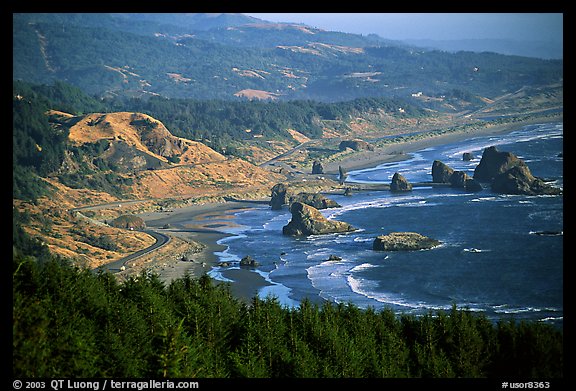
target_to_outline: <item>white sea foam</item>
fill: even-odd
[[[354,240],[354,242],[361,242],[359,243],[366,242],[373,242],[374,240],[374,238],[369,238],[355,237]]]
[[[233,268],[225,269],[223,269],[219,267],[214,267],[206,274],[210,277],[215,280],[225,282],[229,282],[231,283],[235,281],[233,280],[223,276],[222,273],[223,270],[229,270]]]
[[[363,263],[350,269],[350,271],[351,273],[363,271],[377,267],[378,266],[370,263]],[[386,256],[385,259],[389,257],[387,256]]]
[[[512,314],[532,313],[539,312],[557,312],[562,311],[556,308],[548,307],[544,308],[532,307],[529,306],[525,307],[511,307],[507,305],[502,305],[500,306],[493,306],[495,313]]]
[[[559,316],[561,317],[548,317],[541,319],[538,320],[541,322],[561,321],[563,320],[563,316]]]
[[[293,308],[293,307],[297,307],[301,304],[296,300],[292,299],[290,296],[292,289],[280,283],[273,281],[270,277],[271,272],[265,272],[257,269],[253,272],[255,272],[264,278],[267,282],[271,284],[259,289],[258,296],[263,299],[270,297],[275,297],[282,306]]]
[[[469,248],[464,248],[463,251],[465,252],[476,253],[480,253],[492,251],[488,249]]]
[[[377,291],[376,282],[369,280],[348,275],[347,278],[347,283],[353,292],[376,301],[383,304],[392,305],[417,310],[447,310],[451,308],[451,305],[437,305],[415,300],[413,301],[407,300],[398,295],[379,291]]]

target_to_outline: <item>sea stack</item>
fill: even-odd
[[[300,202],[296,202],[291,205],[290,210],[292,214],[292,219],[287,225],[283,227],[283,234],[291,236],[302,236],[335,233],[351,232],[356,229],[349,224],[344,222],[329,220],[320,213],[316,208]]]
[[[414,232],[393,232],[387,235],[378,236],[373,243],[373,250],[378,251],[413,251],[417,250],[430,249],[441,244],[441,242]]]

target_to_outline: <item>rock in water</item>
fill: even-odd
[[[315,235],[333,233],[350,232],[356,229],[349,224],[344,222],[328,220],[315,208],[300,202],[296,202],[291,205],[290,210],[292,214],[292,219],[287,225],[283,227],[283,235],[300,236]]]
[[[463,188],[468,191],[475,192],[483,190],[482,184],[474,179],[470,177],[463,171],[454,171],[450,178],[449,182],[450,182],[452,187],[457,188]]]
[[[256,267],[259,266],[259,263],[252,258],[250,255],[243,257],[240,262],[240,266]]]
[[[288,203],[288,189],[286,185],[282,183],[277,183],[271,190],[271,196],[270,205],[272,210],[278,210],[282,209],[282,206]]]
[[[436,183],[450,183],[450,179],[453,173],[454,173],[454,169],[450,167],[444,163],[438,160],[434,160],[432,167],[432,181]]]
[[[413,187],[412,184],[407,181],[406,178],[397,172],[396,172],[393,177],[391,182],[390,189],[390,190],[394,192],[398,192],[411,191]]]
[[[511,168],[517,166],[526,166],[525,162],[517,157],[512,152],[502,152],[497,150],[495,146],[492,146],[485,149],[480,162],[476,168],[475,167],[473,178],[482,182],[492,182],[497,175],[505,172]]]
[[[442,243],[440,241],[412,232],[393,232],[387,235],[378,236],[373,243],[373,250],[378,251],[410,251],[434,248]]]
[[[340,184],[344,184],[345,180],[346,180],[347,174],[345,170],[342,166],[339,166],[339,182]]]
[[[321,194],[317,193],[309,193],[303,192],[289,198],[289,204],[296,202],[301,202],[311,206],[317,209],[321,209],[334,208],[341,207],[338,203],[328,198]]]
[[[561,190],[547,184],[542,180],[533,176],[527,165],[520,165],[511,168],[503,173],[496,176],[492,184],[492,190],[499,193],[510,194],[535,195],[557,195],[561,194]]]

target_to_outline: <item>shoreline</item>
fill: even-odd
[[[149,212],[140,214],[148,226],[155,229],[161,229],[164,233],[202,244],[203,248],[198,252],[191,255],[192,260],[187,261],[179,260],[171,267],[161,269],[158,274],[162,282],[169,283],[175,279],[182,277],[187,273],[192,277],[197,278],[211,271],[219,262],[218,252],[223,251],[228,247],[218,241],[235,235],[225,230],[238,227],[235,221],[235,214],[241,211],[252,209],[262,205],[262,200],[248,200],[246,201],[230,201],[222,203],[210,203],[193,205],[174,209],[167,212]],[[224,271],[227,276],[234,279],[234,283],[230,284],[230,292],[236,297],[248,303],[253,297],[258,295],[260,289],[271,284],[260,275],[245,269],[233,269]],[[170,227],[166,229],[162,229],[167,223]]]
[[[472,138],[505,134],[518,130],[525,126],[539,124],[559,122],[563,122],[563,114],[554,117],[546,118],[537,118],[510,123],[500,124],[461,131],[446,133],[415,140],[411,140],[395,143],[377,148],[372,151],[362,151],[338,161],[327,162],[324,166],[324,170],[327,175],[338,175],[340,166],[347,172],[376,167],[381,164],[401,161],[409,159],[414,152],[431,147],[459,142]]]
[[[235,221],[235,214],[241,211],[255,208],[263,205],[263,200],[246,200],[244,201],[230,201],[222,203],[211,203],[192,205],[165,212],[151,212],[140,214],[148,226],[157,229],[169,224],[170,228],[162,231],[165,233],[202,243],[204,249],[193,255],[194,261],[178,261],[172,268],[161,270],[159,274],[162,281],[167,283],[188,273],[196,279],[218,265],[219,259],[215,253],[226,250],[227,246],[217,242],[234,234],[224,230],[239,226]],[[450,133],[392,144],[375,150],[356,153],[351,157],[338,162],[330,162],[324,167],[327,175],[337,175],[340,164],[347,172],[375,167],[382,164],[410,159],[412,153],[426,148],[463,141],[475,137],[505,134],[518,130],[527,125],[562,122],[563,116],[553,118],[537,119],[459,132]],[[259,274],[245,268],[224,270],[225,276],[235,280],[228,285],[233,296],[248,303],[257,295],[261,288],[272,285]]]

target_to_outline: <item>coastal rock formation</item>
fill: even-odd
[[[277,183],[271,190],[271,196],[270,205],[272,210],[278,210],[282,209],[282,206],[288,203],[289,200],[288,189],[286,185],[282,183]]]
[[[143,230],[147,227],[143,219],[137,216],[129,215],[122,215],[112,221],[111,221],[110,225],[117,228],[122,228],[132,230]]]
[[[339,145],[339,150],[341,151],[345,151],[347,147],[348,148],[358,151],[365,150],[372,151],[374,150],[374,146],[365,141],[359,139],[355,139],[353,140],[347,140],[341,141]]]
[[[339,165],[339,182],[340,184],[344,184],[345,180],[346,180],[347,174],[345,170],[342,166]]]
[[[484,150],[481,161],[474,171],[474,179],[481,181],[491,182],[491,187],[494,192],[509,194],[540,195],[558,195],[563,192],[559,189],[545,183],[543,180],[532,175],[528,166],[523,160],[517,157],[512,152],[502,152],[497,150],[494,145]]]
[[[471,178],[463,171],[454,171],[452,175],[450,176],[449,181],[452,186],[453,187],[464,188],[466,184],[466,180]]]
[[[440,241],[412,232],[393,232],[387,235],[378,236],[373,243],[373,250],[378,251],[410,251],[428,249],[435,247],[441,244]]]
[[[450,179],[453,173],[454,173],[454,169],[453,169],[444,163],[438,160],[434,160],[432,167],[432,181],[436,183],[450,183]]]
[[[312,167],[312,174],[324,174],[324,169],[322,165],[319,161],[314,161]]]
[[[240,262],[240,266],[254,267],[259,266],[259,263],[250,256],[249,255],[244,257],[243,257]]]
[[[468,191],[476,192],[483,189],[482,185],[463,171],[457,171],[447,165],[439,160],[434,160],[432,167],[432,172],[433,182],[438,183],[450,183],[451,187],[458,188],[462,188]]]
[[[401,173],[396,172],[393,176],[391,181],[390,190],[394,192],[400,192],[411,191],[413,187],[412,184],[407,181],[405,177],[400,174]]]
[[[534,177],[526,165],[517,165],[496,176],[492,184],[492,190],[496,192],[507,194],[540,195],[557,195],[561,194],[561,190],[545,183],[542,179]]]
[[[283,235],[297,236],[314,235],[354,231],[355,229],[350,224],[343,222],[329,220],[322,215],[317,209],[313,207],[300,202],[296,202],[291,205],[290,210],[292,214],[292,219],[287,225],[283,227]]]
[[[476,168],[475,167],[473,178],[481,182],[492,182],[496,176],[505,172],[511,168],[517,166],[526,166],[525,162],[517,157],[512,152],[504,152],[498,151],[494,145],[485,149],[480,162]]]
[[[474,192],[478,191],[483,190],[481,183],[472,178],[467,174],[463,171],[454,171],[449,180],[452,187],[458,188],[462,188],[468,191]]]
[[[474,159],[476,157],[470,152],[464,152],[463,155],[463,161],[470,161]]]
[[[328,198],[321,194],[317,193],[307,193],[303,192],[289,198],[289,204],[292,204],[296,202],[300,202],[308,205],[313,207],[317,209],[323,209],[339,207],[341,206],[338,203]]]

